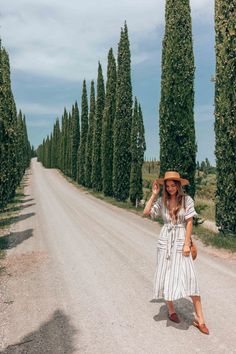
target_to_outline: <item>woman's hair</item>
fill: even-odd
[[[173,216],[176,223],[177,219],[178,213],[182,206],[185,210],[185,195],[186,195],[182,188],[181,182],[176,180],[173,180],[174,183],[177,187],[177,191],[176,198],[177,204],[173,211],[173,213],[172,218]],[[166,208],[169,208],[169,205],[170,195],[167,190],[166,187],[167,179],[165,182],[164,180],[164,185],[163,192],[162,196],[164,204]]]

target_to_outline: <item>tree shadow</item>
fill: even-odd
[[[28,199],[22,199],[18,200],[18,203],[23,203],[21,204],[25,203],[35,200],[32,198]]]
[[[2,354],[66,354],[70,354],[75,353],[74,338],[78,333],[76,329],[71,323],[69,316],[65,315],[62,310],[56,310],[53,314],[50,320],[44,323],[40,326],[38,330],[32,332],[23,337],[20,341],[14,344],[9,345],[7,348],[0,352]]]
[[[26,219],[35,215],[36,214],[32,212],[27,214],[11,217],[0,220],[0,227],[10,225],[15,223]]]
[[[183,299],[176,300],[174,301],[174,305],[176,312],[178,315],[181,321],[180,323],[176,323],[172,321],[168,318],[168,312],[166,304],[161,306],[159,310],[159,313],[152,318],[157,322],[162,321],[167,321],[166,324],[167,327],[173,327],[180,330],[187,330],[192,324],[193,318],[194,320],[194,314],[193,316],[194,310],[193,303],[189,300],[185,298],[181,298]],[[161,299],[155,300],[156,299],[150,301],[153,302],[161,303],[165,303],[165,299]]]
[[[5,212],[15,211],[19,211],[28,207],[35,205],[37,203],[29,203],[31,204],[22,205],[9,208],[5,209]],[[31,200],[33,200],[32,198]]]
[[[9,249],[16,247],[23,242],[33,236],[33,229],[28,229],[21,232],[12,232],[8,235],[6,235],[0,238],[0,249],[4,250]]]

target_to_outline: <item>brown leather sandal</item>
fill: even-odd
[[[171,316],[169,313],[168,317],[170,320],[176,323],[180,323],[180,320],[177,314],[176,313],[172,313]]]
[[[205,324],[199,324],[198,320],[194,319],[192,323],[193,325],[194,326],[199,329],[202,333],[209,335],[209,330]]]

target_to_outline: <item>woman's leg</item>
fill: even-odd
[[[195,311],[199,324],[201,324],[205,323],[205,322],[202,309],[201,300],[200,296],[191,296],[195,310]]]
[[[170,315],[175,312],[174,308],[173,301],[166,301],[167,306],[169,315]]]

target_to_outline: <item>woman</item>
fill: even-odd
[[[153,217],[162,216],[164,223],[157,244],[157,264],[155,276],[154,294],[154,298],[164,298],[168,307],[169,319],[177,323],[181,322],[180,321],[174,309],[173,300],[189,296],[192,298],[196,314],[196,316],[192,324],[205,334],[210,334],[204,320],[198,284],[195,272],[193,261],[190,250],[193,216],[197,215],[192,198],[183,192],[182,186],[189,184],[189,181],[180,177],[179,173],[175,171],[168,171],[163,178],[154,180],[152,188],[152,194],[145,207],[143,214]],[[160,191],[160,184],[164,185],[162,197],[157,198]]]

